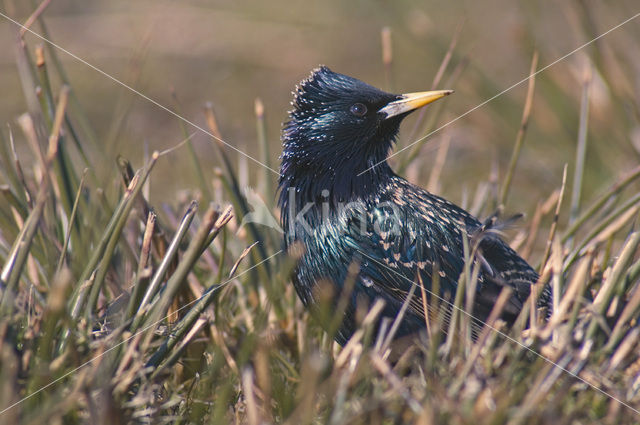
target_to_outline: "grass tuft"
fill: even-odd
[[[359,313],[361,326],[344,347],[339,347],[303,309],[289,279],[299,253],[282,253],[279,233],[253,224],[239,225],[251,209],[241,181],[256,177],[238,167],[222,144],[214,143],[221,169],[207,170],[199,159],[186,127],[181,129],[184,139],[165,151],[153,153],[138,170],[122,156],[109,165],[116,179],[101,181],[95,170],[104,168],[105,156],[54,50],[29,46],[21,33],[16,39],[19,71],[29,111],[0,130],[0,350],[0,423],[237,423],[344,424],[395,423],[510,424],[565,423],[634,423],[640,419],[640,233],[637,228],[640,196],[637,192],[640,167],[622,171],[605,189],[586,188],[586,157],[591,75],[584,79],[578,126],[578,149],[572,183],[565,168],[562,182],[538,204],[529,223],[511,240],[541,271],[541,279],[513,329],[507,330],[498,316],[509,296],[508,287],[501,293],[486,326],[480,329],[466,313],[445,314],[445,300],[429,297],[419,281],[411,299],[427,311],[427,336],[418,345],[400,348],[391,341],[398,323],[388,323],[379,336],[371,328],[383,304]],[[471,194],[473,212],[482,213],[515,197],[526,129],[535,114],[532,78],[512,156],[502,179],[497,170]],[[185,146],[197,190],[151,200],[143,187],[157,175],[156,165]],[[453,61],[456,65],[444,87],[456,82],[469,59],[456,59],[455,51],[462,29],[460,25],[449,45],[433,85],[443,79]],[[445,165],[456,141],[448,134],[438,151],[428,187],[437,192],[447,178]],[[265,103],[254,100],[260,159],[270,164]],[[460,277],[460,289],[452,303],[460,309],[472,306],[476,272],[467,267]],[[552,316],[545,322],[532,307],[543,284],[551,284],[555,298]],[[269,170],[258,172],[257,194],[272,211],[275,187]],[[383,64],[387,86],[393,84],[390,28],[382,30]],[[426,117],[421,115],[412,134],[434,130],[443,112],[444,101]],[[212,135],[223,137],[210,103],[202,114]],[[400,161],[401,170],[416,162],[424,144],[419,143]],[[336,310],[324,309],[329,328],[337,329],[344,302]],[[28,20],[28,24],[42,23],[45,1]],[[345,299],[354,287],[355,263],[344,286]],[[567,185],[573,190],[569,206],[563,199]],[[111,125],[115,135],[122,124],[119,114]],[[465,253],[471,258],[474,246],[465,240]],[[531,71],[537,68],[538,53],[532,59]],[[600,193],[590,203],[586,193]],[[95,160],[83,147],[101,155]]]

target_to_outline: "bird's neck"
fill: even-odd
[[[299,163],[292,159],[283,158],[281,170],[279,204],[284,222],[289,216],[294,215],[303,210],[312,211],[322,208],[336,209],[340,206],[350,202],[366,200],[369,196],[375,196],[395,175],[385,160],[379,162],[374,159],[358,161],[352,158],[336,158],[334,164],[330,167],[315,167],[311,164]]]

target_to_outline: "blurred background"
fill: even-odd
[[[639,1],[382,1],[264,2],[28,0],[0,0],[0,238],[0,409],[16,405],[2,423],[108,423],[198,421],[257,424],[286,419],[293,423],[411,423],[427,423],[433,411],[433,423],[531,423],[635,423],[637,410],[624,409],[617,399],[638,406],[640,279],[638,216],[640,197],[640,7]],[[472,347],[469,316],[460,315],[460,339],[456,319],[441,328],[444,314],[434,312],[433,348],[448,334],[442,350],[423,349],[426,368],[386,364],[376,348],[368,355],[366,331],[349,350],[339,351],[317,320],[310,320],[289,281],[294,259],[281,254],[281,234],[253,223],[238,229],[238,224],[261,199],[271,208],[277,176],[238,151],[278,168],[280,132],[296,84],[320,64],[395,93],[452,88],[456,93],[410,116],[403,124],[392,165],[400,174],[485,218],[504,202],[507,217],[520,212],[527,216],[506,232],[509,243],[538,270],[553,271],[552,286],[559,306],[547,326],[513,334],[523,345],[494,335]],[[56,154],[44,161],[56,104],[64,104],[63,80],[72,87]],[[165,151],[152,172],[146,167],[132,192],[124,190],[136,169],[152,165],[151,151]],[[579,383],[526,351],[542,352],[581,377]],[[567,183],[557,224],[554,216],[566,165]],[[12,19],[55,42],[59,49],[20,29]],[[206,132],[218,132],[228,145],[221,148]],[[526,79],[532,68],[540,70],[533,87]],[[218,129],[211,125],[207,105],[213,105]],[[264,120],[256,117],[256,102],[264,106]],[[234,209],[221,214],[209,201]],[[245,200],[243,187],[258,189]],[[392,377],[403,377],[399,390]]]
[[[295,2],[116,1],[52,0],[44,15],[51,39],[65,49],[206,129],[203,104],[213,102],[223,140],[252,156],[258,156],[254,100],[260,97],[265,107],[270,165],[276,169],[280,147],[279,134],[295,84],[320,63],[390,91],[405,92],[429,89],[453,41],[452,56],[436,88],[456,89],[456,93],[428,111],[421,120],[416,113],[403,125],[398,147],[403,147],[462,114],[526,77],[536,48],[539,53],[538,70],[639,12],[636,0],[609,2],[590,1],[540,2],[351,1]],[[512,212],[532,212],[536,203],[560,185],[565,162],[572,177],[578,135],[580,106],[585,76],[590,75],[588,132],[583,197],[589,199],[640,158],[640,131],[638,127],[640,79],[640,19],[634,20],[538,74],[531,116],[507,209]],[[62,52],[58,52],[78,101],[95,134],[95,146],[87,136],[86,152],[104,168],[95,172],[106,183],[117,178],[116,155],[123,154],[137,167],[143,164],[144,152],[172,147],[185,138],[179,119]],[[429,137],[404,174],[425,185],[441,142],[450,141],[437,192],[456,202],[469,204],[478,182],[501,178],[508,164],[519,127],[527,89],[526,81]],[[16,25],[0,18],[0,121],[16,126],[16,118],[27,110],[16,62]],[[177,190],[196,189],[187,149],[181,148],[159,163],[151,179],[151,202],[170,202]],[[213,179],[213,168],[219,164],[210,136],[188,127],[207,181]],[[23,23],[39,3],[7,0],[2,12]],[[226,148],[249,177],[242,183],[254,185],[262,173],[258,165]],[[387,26],[391,33],[392,63],[387,70],[382,61],[381,30]],[[21,134],[15,133],[19,152],[30,155]],[[32,35],[25,36],[31,49],[42,42]],[[410,149],[392,159],[397,167]],[[52,73],[55,94],[61,81]]]

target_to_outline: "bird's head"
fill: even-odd
[[[395,139],[402,119],[414,110],[452,93],[448,90],[423,92],[398,95],[385,92],[354,78],[334,72],[323,66],[316,69],[295,88],[289,119],[283,130],[283,148],[281,172],[281,185],[300,176],[312,177],[327,186],[319,189],[337,190],[341,192],[339,198],[345,198],[354,187],[361,186],[356,176],[385,159]],[[371,174],[390,172],[386,163],[381,167],[376,167]],[[373,177],[363,175],[365,180]]]

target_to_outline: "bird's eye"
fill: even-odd
[[[350,106],[350,112],[354,115],[358,117],[360,117],[364,116],[367,112],[367,107],[362,103],[356,103]]]

